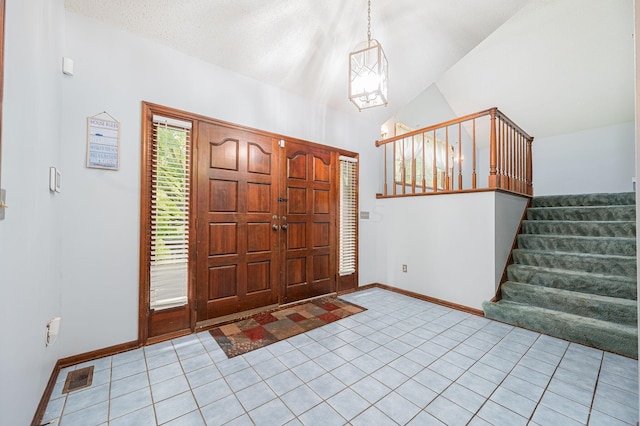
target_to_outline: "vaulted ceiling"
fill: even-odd
[[[358,114],[378,124],[415,106],[415,99],[429,88],[439,91],[455,115],[462,115],[497,106],[536,137],[565,133],[632,120],[634,115],[633,18],[633,0],[600,1],[596,0],[371,0],[371,35],[382,44],[389,62],[389,105],[359,112],[348,100],[348,54],[367,37],[367,0],[65,0],[65,9],[141,35],[208,62],[291,92],[341,111]],[[422,125],[434,124],[426,113]]]
[[[66,9],[139,34],[203,60],[298,94],[341,111],[358,112],[348,100],[348,54],[361,42],[367,39],[367,0],[65,0]],[[380,41],[389,60],[389,107],[362,111],[372,120],[381,123],[414,98],[525,5],[526,0],[457,0],[453,1],[373,0],[371,5],[372,37]]]

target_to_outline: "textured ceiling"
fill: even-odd
[[[339,110],[353,112],[358,111],[347,99],[348,54],[359,43],[367,39],[367,1],[360,0],[65,0],[66,9],[139,34],[209,62],[306,97]],[[467,0],[374,0],[372,6],[372,36],[381,42],[389,62],[389,107],[362,111],[371,119],[381,123],[414,98],[519,10],[528,0],[493,0],[489,1]]]

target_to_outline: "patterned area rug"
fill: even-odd
[[[227,356],[231,358],[313,329],[363,311],[366,309],[335,297],[326,297],[299,305],[260,314],[218,327],[211,329],[210,332]]]

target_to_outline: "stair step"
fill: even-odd
[[[635,238],[636,232],[636,221],[587,221],[583,222],[577,221],[547,221],[537,220],[533,221],[527,220],[522,221],[522,232],[528,234],[548,234],[563,235],[586,236],[611,237],[620,237]]]
[[[593,237],[562,235],[544,234],[520,234],[518,237],[518,248],[537,250],[546,250],[568,252],[575,252],[626,256],[636,256],[636,239],[625,237]]]
[[[560,269],[580,271],[631,277],[636,277],[636,257],[630,256],[616,256],[593,254],[571,253],[549,251],[518,249],[512,250],[514,263],[528,265],[539,266],[556,269]]]
[[[638,331],[637,326],[620,324],[553,310],[511,302],[505,300],[501,300],[495,303],[489,302],[483,302],[483,308],[486,317],[556,337],[638,359]]]
[[[568,206],[591,206],[614,205],[635,205],[635,192],[628,192],[626,193],[608,193],[586,194],[561,195],[545,196],[540,196],[532,198],[532,207]]]
[[[527,219],[532,220],[550,220],[573,221],[634,221],[636,210],[635,205],[623,205],[621,206],[584,206],[568,207],[564,206],[560,207],[532,207],[527,209]]]
[[[634,302],[637,298],[637,290],[636,277],[615,276],[604,274],[598,274],[579,271],[573,271],[526,265],[513,264],[508,266],[507,270],[508,280],[553,288],[564,289],[573,291],[634,300]]]
[[[633,300],[583,293],[579,292],[508,281],[502,285],[502,298],[507,301],[521,303],[544,308],[616,323],[631,325],[637,324],[637,302]]]

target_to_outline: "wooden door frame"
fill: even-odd
[[[192,333],[195,326],[195,309],[194,305],[195,291],[191,283],[194,281],[195,240],[196,235],[194,230],[196,217],[190,215],[188,289],[187,289],[189,324],[180,330],[153,337],[149,337],[150,303],[150,275],[149,271],[151,236],[149,232],[151,173],[147,166],[150,160],[149,143],[153,134],[153,115],[159,115],[194,123],[197,117],[192,114],[179,110],[143,101],[141,119],[142,117],[141,169],[140,250],[139,286],[138,341],[143,345],[155,343],[159,341],[166,340]],[[193,158],[197,151],[193,142],[197,137],[197,129],[192,124],[191,135],[191,157]],[[196,172],[195,168],[191,166],[191,189],[192,195],[196,190],[197,179],[193,179]],[[190,200],[190,211],[194,210],[195,200],[191,195]],[[174,309],[167,310],[169,315]]]
[[[179,331],[160,336],[149,338],[150,291],[149,286],[150,281],[148,267],[150,259],[150,235],[148,231],[148,221],[150,210],[148,201],[151,181],[150,171],[147,167],[149,156],[147,144],[152,134],[152,119],[153,115],[165,116],[185,121],[192,122],[191,143],[191,189],[190,212],[196,212],[196,197],[192,196],[197,193],[197,163],[192,160],[198,156],[197,145],[198,135],[197,130],[199,121],[243,131],[255,133],[262,136],[328,150],[338,157],[341,155],[358,158],[358,153],[336,147],[308,141],[236,124],[145,101],[142,101],[141,128],[141,179],[140,236],[138,342],[141,346],[189,334],[195,332],[197,328],[196,319],[196,270],[195,266],[196,258],[196,228],[197,214],[192,214],[190,218],[189,269],[188,304],[190,311],[189,327]],[[338,247],[336,247],[336,260],[335,281],[336,291],[340,291],[340,278],[338,272]],[[281,276],[279,286],[278,304],[283,305],[284,289],[284,280]],[[336,242],[339,242],[339,214],[336,210]],[[358,267],[353,282],[357,288]],[[279,165],[283,164],[283,156],[280,156]],[[339,186],[334,192],[339,196]],[[334,201],[333,205],[336,209],[339,204]],[[335,179],[334,185],[338,185],[339,179]],[[339,167],[335,168],[339,178]]]

